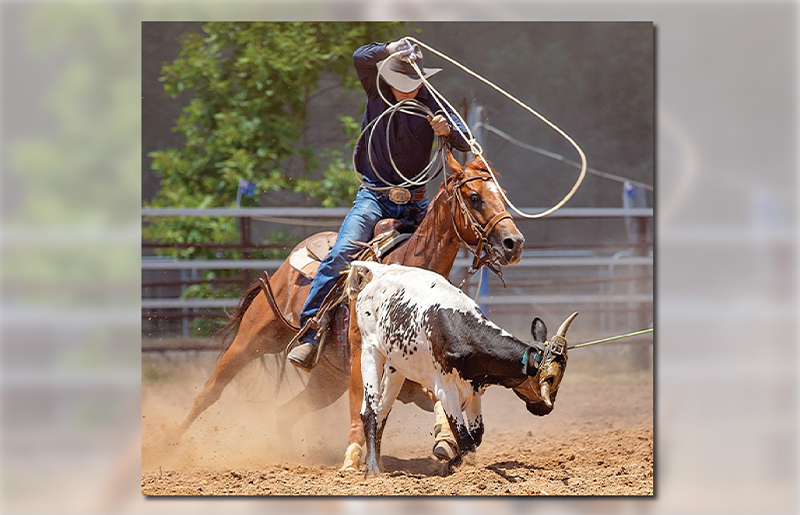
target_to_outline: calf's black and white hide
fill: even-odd
[[[367,443],[366,476],[380,474],[379,460],[381,437],[391,407],[406,378],[416,382],[435,394],[443,407],[459,445],[459,454],[450,461],[450,466],[459,465],[464,454],[474,451],[481,442],[484,429],[481,413],[481,396],[488,385],[500,385],[514,390],[532,414],[543,415],[550,412],[566,365],[566,332],[577,312],[567,318],[552,341],[548,341],[545,323],[537,317],[532,322],[533,345],[521,341],[484,317],[476,303],[438,274],[418,268],[354,261],[348,281],[349,294],[353,295],[360,289],[356,302],[357,321],[362,335],[361,365],[364,393],[361,414]],[[364,268],[371,272],[372,280],[364,286]]]

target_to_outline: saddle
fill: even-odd
[[[347,305],[338,302],[344,282],[345,276],[341,277],[336,286],[331,290],[323,301],[316,316],[308,321],[304,328],[293,327],[289,321],[285,319],[275,304],[268,277],[265,271],[265,276],[262,280],[262,287],[272,308],[289,330],[298,331],[286,347],[291,348],[309,327],[319,331],[320,340],[314,365],[319,361],[322,350],[328,343],[332,343],[334,352],[338,354],[338,364],[350,364],[350,352],[347,336],[350,314]],[[363,260],[380,259],[396,249],[411,236],[416,227],[395,219],[384,219],[377,224],[373,232],[373,238],[369,243],[355,242],[363,247],[354,258]],[[337,238],[337,232],[324,232],[315,235],[308,239],[303,246],[297,248],[289,257],[289,264],[308,280],[312,280],[316,274],[320,264],[330,252]],[[349,367],[342,368],[327,360],[323,360],[326,366],[337,374],[349,376]]]
[[[326,258],[336,241],[337,233],[328,231],[317,234],[308,239],[305,244],[294,251],[289,257],[289,262],[291,266],[309,280],[313,279],[322,260]],[[375,227],[372,240],[367,243],[359,243],[379,260],[393,251],[410,237],[413,233],[414,227],[407,224],[403,220],[391,219],[382,219]]]

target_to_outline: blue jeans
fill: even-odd
[[[329,254],[321,263],[311,285],[309,293],[300,315],[300,326],[304,326],[307,320],[316,314],[325,298],[341,276],[340,272],[353,260],[353,255],[363,248],[349,241],[369,242],[372,238],[374,227],[382,219],[387,218],[406,219],[418,226],[422,221],[429,203],[428,198],[398,206],[385,195],[360,186],[353,207],[344,220],[339,230],[336,242]],[[315,331],[309,330],[300,340],[317,344]]]

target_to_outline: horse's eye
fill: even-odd
[[[478,204],[480,200],[480,196],[476,193],[473,192],[470,196],[469,198],[471,203],[476,204]]]

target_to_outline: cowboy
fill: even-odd
[[[426,80],[442,70],[425,67],[422,53],[418,45],[413,45],[405,39],[387,43],[374,43],[363,46],[354,52],[354,63],[358,76],[367,95],[367,101],[362,126],[362,131],[390,107],[384,100],[395,103],[414,98],[435,114],[425,117],[400,112],[377,121],[372,128],[380,136],[373,138],[362,138],[356,148],[355,164],[364,184],[359,188],[353,207],[344,220],[339,230],[336,242],[328,255],[320,264],[300,316],[300,326],[306,329],[300,338],[300,343],[291,350],[288,356],[289,361],[300,368],[309,371],[313,365],[319,343],[317,332],[306,325],[317,313],[324,299],[337,283],[341,273],[361,248],[355,242],[366,242],[370,240],[375,226],[381,219],[392,218],[410,221],[416,227],[422,221],[429,203],[424,185],[408,188],[390,188],[386,186],[403,184],[407,178],[415,179],[427,166],[435,137],[443,137],[448,145],[462,151],[469,151],[469,145],[458,132],[452,128],[432,94],[425,86],[410,62],[414,62]],[[449,118],[454,120],[463,135],[468,132],[448,108]]]

